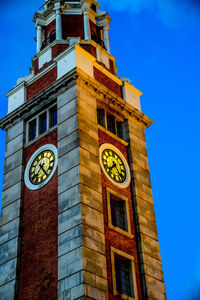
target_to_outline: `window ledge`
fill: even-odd
[[[121,143],[126,146],[128,146],[128,143],[124,140],[120,138],[116,135],[106,129],[102,126],[98,124],[97,123],[98,129],[99,129],[107,134],[117,140]]]
[[[114,226],[110,223],[108,223],[108,227],[111,229],[115,230],[117,232],[130,238],[131,240],[132,238],[133,240],[134,236],[133,234],[122,229],[118,227]]]
[[[129,296],[122,294],[118,293],[120,292],[114,291],[113,294],[115,296],[117,296],[122,299],[127,300],[137,300],[137,298],[133,298]]]

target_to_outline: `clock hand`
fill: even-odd
[[[110,169],[108,170],[115,168],[113,167],[117,167],[116,163],[114,162],[112,166],[108,168]]]
[[[39,164],[39,165],[45,174],[47,177],[48,175],[44,169],[42,164]]]
[[[40,171],[40,170],[36,173],[38,174],[36,174],[31,178],[34,179],[38,176],[38,175]]]

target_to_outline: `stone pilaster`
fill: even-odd
[[[73,87],[58,97],[58,205],[59,214],[58,221],[58,299],[76,299],[82,297],[96,299],[107,299],[107,277],[105,251],[105,245],[103,213],[101,187],[101,182],[99,160],[98,131],[96,121],[96,99],[92,96],[82,87],[77,84]]]
[[[139,126],[135,123],[129,120],[127,123],[128,130],[129,154],[129,161],[133,178],[132,182],[134,214],[136,225],[137,238],[141,271],[142,272],[141,276],[143,288],[144,299],[153,300],[166,300],[166,295],[161,261],[159,245],[157,231],[154,208],[151,187],[147,154],[144,129]]]
[[[58,299],[75,299],[83,297],[84,293],[83,278],[83,258],[82,239],[81,216],[81,204],[80,181],[79,147],[78,126],[77,95],[77,87],[75,85],[58,97],[57,101],[58,113],[58,215],[58,295]]]
[[[7,128],[6,143],[5,158],[3,187],[2,206],[0,225],[0,299],[5,300],[10,300],[15,299],[15,295],[18,285],[17,271],[19,262],[20,234],[20,223],[22,199],[23,179],[23,152],[24,130],[23,121],[20,122],[8,129]]]
[[[104,220],[103,211],[102,193],[99,158],[99,144],[98,139],[97,116],[96,110],[97,110],[96,98],[92,95],[80,81],[78,81],[78,110],[79,132],[79,145],[80,167],[81,197],[82,223],[83,260],[84,293],[84,296],[90,299],[99,299],[104,300],[108,298],[107,275],[107,270],[105,252]]]

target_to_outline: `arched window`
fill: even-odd
[[[55,40],[56,38],[56,31],[54,30],[52,31],[51,31],[48,37],[48,44],[49,44]]]

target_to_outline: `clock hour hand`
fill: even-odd
[[[114,168],[115,166],[116,168],[116,164],[115,161],[111,167],[109,167],[109,170]]]
[[[47,177],[48,175],[44,169],[42,164],[39,164],[39,165],[45,174]]]

